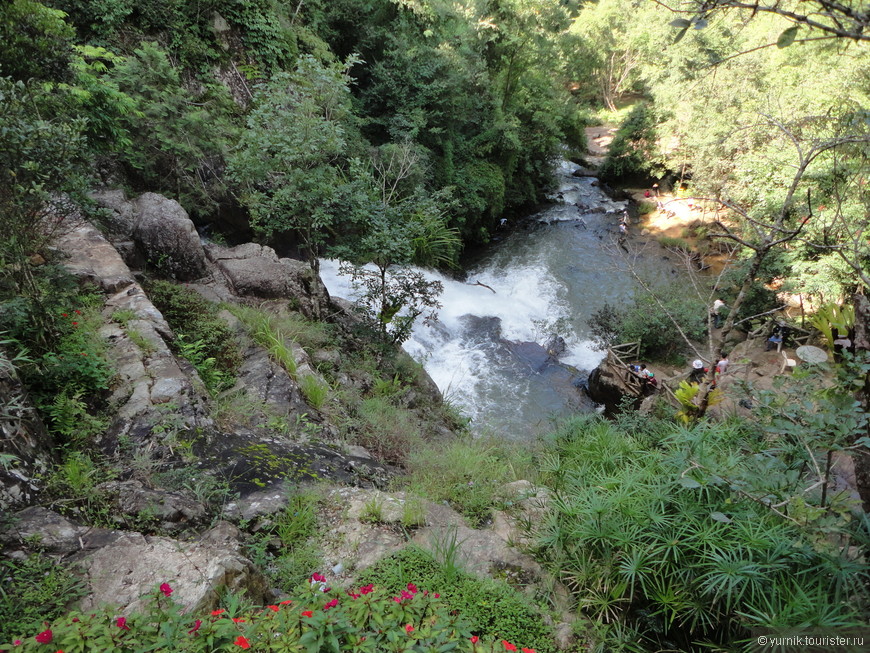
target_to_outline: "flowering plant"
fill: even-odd
[[[501,653],[507,651],[536,652],[497,638],[488,638],[472,632],[462,616],[449,610],[436,593],[420,589],[411,582],[398,597],[371,584],[345,591],[323,587],[324,577],[316,575],[296,591],[293,596],[274,605],[243,610],[237,601],[228,601],[227,606],[201,615],[186,614],[171,596],[172,586],[165,582],[153,591],[143,612],[121,616],[109,609],[93,613],[71,613],[51,624],[46,623],[41,632],[23,635],[12,643],[0,645],[0,653],[75,653],[93,651],[104,653],[150,650],[190,653],[245,650],[281,653],[314,653],[322,651],[353,651],[363,653],[453,651],[465,653]]]

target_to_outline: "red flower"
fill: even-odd
[[[472,644],[476,644],[479,640],[479,637],[475,635],[470,638],[470,640]]]
[[[517,650],[516,646],[505,640],[502,640],[501,644],[502,643],[504,647],[505,651],[513,651],[513,652],[517,651]]]
[[[373,590],[373,584],[369,584],[367,585],[362,587],[361,586],[359,592],[363,595],[370,594]]]
[[[410,624],[407,624],[405,627],[406,632],[409,634],[413,632],[414,631],[414,627]]]
[[[523,648],[521,649],[522,653],[535,653],[537,652],[533,649],[527,648]]]
[[[333,599],[324,605],[323,610],[326,611],[338,605],[338,599]]]
[[[60,314],[63,316],[61,317],[65,317],[65,318],[69,316],[67,315],[69,314],[65,313]]]
[[[116,621],[116,626],[119,628],[123,630],[130,630],[129,626],[127,626],[125,617],[118,617]]]
[[[15,640],[13,643],[14,646],[18,646],[22,645],[22,640],[18,639],[19,640]]]
[[[292,600],[285,600],[280,602],[280,605],[287,605],[292,603]]]
[[[311,611],[305,611],[301,613],[301,616],[306,617],[313,617],[313,612]]]
[[[74,312],[79,315],[81,315],[82,314],[80,310],[76,309]]]
[[[246,621],[245,619],[239,618],[232,618],[232,621],[235,623],[245,623]]]
[[[413,599],[413,594],[403,590],[401,593],[401,598],[404,600],[409,600]]]
[[[166,583],[164,581],[164,583],[160,585],[159,589],[164,595],[164,596],[168,597],[173,593],[173,589]]]
[[[196,633],[200,628],[202,624],[201,620],[197,619],[195,622],[194,627],[190,630],[188,631],[188,635]]]
[[[408,583],[407,585],[407,589],[412,595],[417,593],[418,589],[416,585],[412,583]]]
[[[222,614],[226,611],[223,609],[216,609],[218,610],[213,610],[211,613],[212,616],[217,616]]]
[[[309,582],[325,582],[325,579],[326,580],[324,576],[318,573],[314,573],[311,577]]]
[[[440,598],[440,594],[439,593],[435,593],[434,596],[436,598]]]
[[[250,648],[250,644],[246,638],[242,636],[240,636],[235,640],[234,644],[242,648],[242,649],[246,649]]]
[[[280,608],[276,605],[270,605],[266,607],[274,612],[278,612]]]
[[[51,642],[53,638],[53,633],[50,628],[35,636],[35,640],[39,643],[46,644]]]
[[[359,594],[348,591],[347,594],[353,599],[357,599],[361,597],[361,594]]]
[[[77,326],[78,324],[78,322],[76,321],[71,322],[72,326]]]

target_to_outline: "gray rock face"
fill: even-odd
[[[191,220],[179,203],[154,193],[144,193],[135,202],[136,219],[133,231],[133,236],[142,248],[146,256],[151,263],[180,281],[189,281],[202,277],[206,271],[205,256],[199,237]]]
[[[93,283],[108,293],[115,293],[127,288],[135,283],[132,273],[117,251],[94,226],[85,222],[81,222],[73,228],[59,237],[55,244],[69,259],[63,263],[72,275]]]
[[[112,238],[124,241],[132,239],[135,221],[132,203],[127,198],[123,190],[105,190],[93,192],[89,195],[100,207],[107,209],[106,214],[105,225]]]
[[[14,548],[33,538],[38,539],[41,547],[50,554],[68,554],[84,550],[99,548],[119,536],[119,532],[106,529],[85,526],[72,521],[48,509],[34,506],[21,511],[12,516],[9,527],[0,532],[0,543],[9,548]]]
[[[142,608],[146,596],[154,596],[161,584],[166,583],[173,589],[171,597],[190,611],[209,611],[219,603],[219,591],[224,588],[234,594],[244,591],[246,599],[258,604],[264,603],[266,598],[266,582],[250,561],[228,548],[201,543],[182,542],[164,537],[146,537],[136,533],[127,533],[108,545],[94,552],[74,557],[86,580],[89,593],[78,605],[85,611],[104,604],[117,605],[122,613],[128,614]]]
[[[169,532],[196,525],[206,514],[205,506],[194,499],[181,493],[147,489],[140,481],[130,480],[128,481],[110,481],[99,485],[98,489],[103,491],[112,498],[113,507],[122,514],[140,518],[147,518],[159,521],[159,529]]]
[[[324,286],[312,269],[304,262],[286,258],[279,258],[271,248],[249,243],[232,248],[228,248],[212,245],[207,248],[207,256],[217,267],[227,280],[235,294],[239,296],[251,296],[266,299],[288,299],[298,302],[300,311],[308,317],[319,318],[329,302],[329,296]]]

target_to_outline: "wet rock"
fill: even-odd
[[[551,334],[545,343],[544,348],[550,357],[557,358],[565,352],[567,348],[564,338],[556,334]]]
[[[198,542],[208,545],[227,548],[235,551],[239,550],[241,546],[241,532],[236,526],[229,522],[225,521],[220,521],[210,529],[200,535],[197,539]]]
[[[186,212],[178,202],[155,193],[144,193],[134,201],[136,217],[133,234],[149,261],[162,271],[181,281],[187,281],[201,278],[206,272],[205,255],[199,237],[193,224]]]
[[[167,583],[173,591],[171,598],[182,605],[187,612],[206,612],[216,607],[224,590],[234,594],[244,591],[245,599],[261,605],[267,596],[266,582],[251,562],[232,549],[200,543],[190,543],[163,537],[148,537],[135,533],[126,533],[98,551],[74,556],[73,561],[79,566],[87,584],[88,594],[78,605],[83,612],[105,604],[118,606],[121,613],[126,614],[142,609],[149,598],[154,596],[161,584]]]
[[[132,239],[135,221],[133,205],[122,189],[115,190],[101,190],[90,193],[89,197],[97,203],[101,208],[106,209],[102,223],[105,227],[112,240],[130,241]]]

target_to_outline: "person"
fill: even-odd
[[[627,226],[625,222],[621,222],[619,226],[620,235],[624,238],[624,237],[627,233]]]
[[[717,298],[713,303],[711,311],[711,316],[713,320],[714,324],[714,328],[721,328],[723,318],[722,315],[723,309],[727,306],[721,299]]]
[[[647,189],[646,191],[645,189],[644,196],[645,198],[649,198],[651,195],[651,193],[649,189]]]
[[[784,340],[785,332],[784,324],[778,323],[775,327],[771,335],[768,339],[766,344],[765,351],[770,351],[775,346],[779,350]]]
[[[653,191],[655,196],[658,198],[659,194],[658,191],[659,185],[656,183],[655,182],[652,186]]]
[[[692,363],[692,369],[689,375],[689,383],[700,383],[703,377],[707,370],[704,367],[703,362],[699,359],[695,359]]]
[[[730,363],[728,359],[727,354],[723,353],[716,365],[716,370],[717,374],[726,374],[727,370]]]

